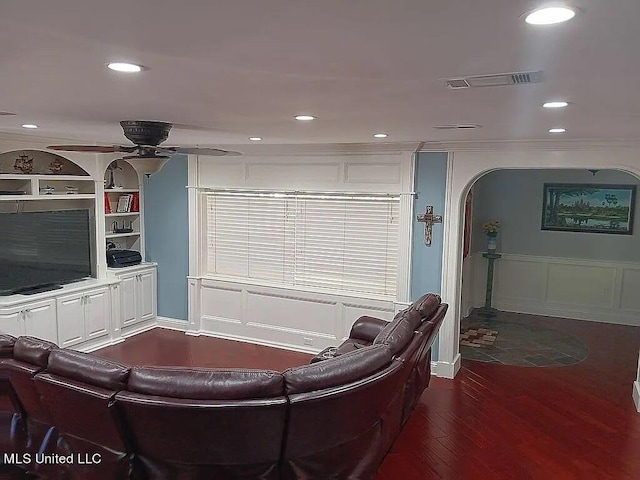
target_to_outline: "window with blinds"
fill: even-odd
[[[386,195],[354,195],[295,193],[230,192],[214,192],[206,194],[206,211],[207,233],[206,256],[207,274],[265,281],[286,286],[312,287],[395,297],[396,291],[398,253],[399,197]]]

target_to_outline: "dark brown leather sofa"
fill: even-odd
[[[38,339],[0,335],[0,382],[16,399],[17,413],[0,425],[13,433],[8,448],[15,452],[46,453],[74,457],[74,464],[24,465],[23,469],[48,479],[144,480],[265,479],[371,479],[415,406],[430,377],[430,349],[448,307],[434,293],[423,296],[389,322],[371,317],[362,317],[354,323],[349,337],[343,344],[319,355],[311,364],[278,372],[261,370],[170,367],[130,367],[92,355],[64,349]],[[16,425],[22,425],[23,441],[15,433]]]

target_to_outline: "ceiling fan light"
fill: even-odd
[[[136,73],[142,71],[143,67],[139,65],[130,63],[122,62],[112,62],[107,64],[108,68],[115,71],[125,73]]]
[[[567,7],[549,7],[547,8],[542,8],[534,11],[526,15],[525,20],[526,23],[534,25],[550,25],[565,22],[573,18],[576,14],[575,10]]]

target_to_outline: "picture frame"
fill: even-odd
[[[570,184],[544,183],[541,230],[632,235],[635,209],[636,185],[582,184]]]
[[[130,205],[131,201],[131,196],[129,195],[121,195],[118,199],[117,210],[116,208],[116,213],[125,213],[129,212]]]

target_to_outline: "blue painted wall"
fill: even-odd
[[[146,261],[158,262],[158,315],[187,321],[187,289],[189,232],[188,215],[188,193],[186,187],[188,180],[188,163],[186,155],[176,155],[169,160],[158,173],[144,179],[144,205]]]
[[[444,215],[446,185],[447,163],[448,153],[429,153],[419,153],[416,164],[415,186],[416,198],[414,202],[414,223],[411,289],[411,299],[415,300],[423,294],[428,292],[441,293],[441,280],[443,249],[443,224],[436,224],[433,228],[432,246],[427,247],[424,242],[424,224],[415,221],[416,215],[424,212],[427,205],[434,205],[434,214]],[[432,351],[432,359],[437,359],[438,353],[438,340],[436,339]]]

